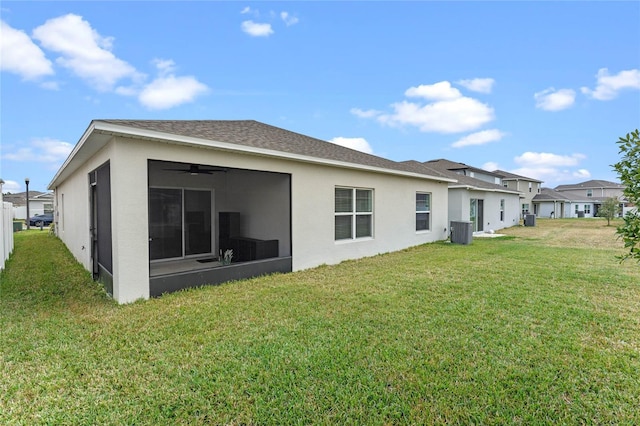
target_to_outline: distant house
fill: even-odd
[[[500,176],[502,181],[502,185],[506,188],[520,192],[522,195],[520,202],[521,206],[521,218],[523,218],[525,214],[532,213],[539,215],[541,214],[535,210],[535,205],[532,198],[541,193],[543,181],[519,175],[501,170],[495,170],[494,173]]]
[[[581,216],[588,217],[597,217],[599,208],[607,198],[615,198],[620,200],[621,207],[625,207],[626,203],[623,194],[625,186],[618,183],[602,180],[591,180],[580,183],[556,186],[555,190],[572,201],[571,206],[572,212],[571,217],[577,217]]]
[[[274,272],[288,272],[401,249],[447,238],[448,184],[455,180],[439,174],[430,174],[426,169],[396,162],[255,121],[131,120],[96,120],[91,123],[49,185],[55,191],[56,231],[74,256],[101,281],[117,301],[124,303],[191,286],[212,284]]]
[[[561,193],[550,188],[542,188],[541,192],[533,197],[532,202],[537,216],[548,218],[559,218],[572,217],[572,213],[571,208],[572,204],[571,200]]]
[[[54,209],[54,194],[51,192],[29,191],[29,215],[32,217],[36,215],[40,215],[46,213],[53,213]],[[21,193],[4,194],[5,201],[13,203],[13,214],[15,219],[26,219],[27,214],[26,201],[26,192],[19,192]]]
[[[629,208],[624,199],[623,193],[625,186],[617,183],[601,180],[591,180],[584,182],[575,184],[561,185],[553,189],[549,188],[543,188],[542,192],[533,198],[533,203],[539,216],[544,217],[569,218],[572,217],[597,217],[600,206],[608,198],[617,198],[620,202],[621,211]]]
[[[458,180],[448,184],[449,194],[448,216],[450,221],[469,221],[473,223],[472,230],[478,232],[494,231],[519,224],[520,214],[520,199],[522,194],[518,191],[504,187],[498,174],[464,164],[445,159],[438,159],[420,163],[428,169],[435,170],[448,178]]]

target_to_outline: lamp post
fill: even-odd
[[[29,218],[30,220],[29,201],[29,181],[30,183],[29,177],[25,178],[26,190],[26,211],[27,219],[26,217],[27,226],[27,230],[31,229],[30,228],[30,225]]]

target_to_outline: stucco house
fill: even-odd
[[[29,215],[32,217],[36,215],[40,215],[53,212],[54,200],[54,194],[51,192],[29,191]],[[26,196],[26,192],[22,192],[4,195],[5,201],[13,203],[13,215],[14,219],[27,219]]]
[[[535,209],[535,205],[532,198],[541,193],[543,181],[501,170],[494,170],[493,172],[501,177],[502,185],[506,188],[517,191],[521,193],[521,198],[520,202],[521,206],[521,218],[524,218],[524,214],[532,213],[537,215],[541,214]]]
[[[625,186],[621,184],[604,180],[591,180],[575,184],[559,185],[553,189],[572,201],[571,209],[572,213],[570,217],[597,217],[599,208],[607,198],[615,198],[620,200],[621,205],[624,209],[625,203],[623,193]]]
[[[420,164],[436,171],[451,179],[458,181],[449,183],[448,216],[450,221],[472,221],[472,232],[486,232],[491,230],[495,231],[520,224],[520,200],[522,196],[521,192],[504,187],[501,183],[501,177],[494,173],[464,164],[445,159],[435,159]]]
[[[288,272],[401,249],[448,238],[448,183],[455,181],[442,175],[431,175],[422,168],[396,162],[255,121],[227,121],[93,120],[49,185],[55,193],[55,216],[58,235],[77,259],[100,280],[118,302],[124,303],[187,287],[221,282],[275,272]]]
[[[550,188],[544,188],[543,186],[540,193],[535,195],[531,201],[537,216],[548,218],[562,218],[573,217],[574,214],[571,209],[572,201],[567,197],[561,193]]]
[[[608,198],[617,198],[620,202],[621,214],[631,208],[625,200],[623,194],[625,186],[614,182],[599,180],[591,180],[585,182],[574,184],[560,185],[553,189],[549,188],[543,188],[541,193],[537,195],[533,198],[533,204],[538,215],[542,217],[561,218],[594,217],[598,216],[598,211],[603,202]]]

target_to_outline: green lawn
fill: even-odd
[[[476,239],[468,246],[437,243],[333,266],[176,293],[120,307],[108,299],[56,238],[39,231],[17,233],[15,251],[0,279],[0,424],[135,424],[152,425],[201,424],[640,424],[640,264],[619,264],[615,257],[623,248],[604,219],[538,220],[536,227],[510,229],[506,238]]]

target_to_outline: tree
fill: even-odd
[[[621,261],[629,259],[636,259],[640,263],[640,148],[640,132],[638,129],[619,138],[618,142],[621,160],[612,166],[619,176],[622,184],[626,186],[623,193],[628,202],[636,207],[624,216],[624,224],[617,228],[617,233],[624,243],[625,248],[629,250],[629,252],[620,257]]]
[[[616,197],[611,197],[606,199],[598,209],[598,216],[607,218],[607,226],[610,226],[610,220],[616,216],[617,216],[620,210],[619,206],[620,202]]]

